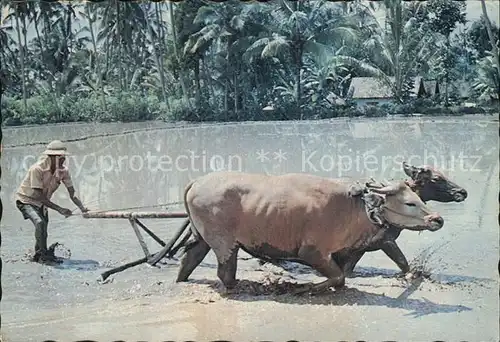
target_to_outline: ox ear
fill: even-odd
[[[411,177],[414,181],[419,171],[419,168],[416,167],[409,164],[404,161],[403,162],[402,164],[403,170],[407,176]]]
[[[427,167],[417,167],[407,164],[409,163],[403,162],[403,169],[405,173],[407,176],[411,177],[412,180],[417,181],[422,181],[431,179],[433,175],[433,173],[431,169]]]
[[[374,193],[368,193],[364,195],[363,199],[368,207],[372,208],[375,207],[379,207],[385,203],[385,198],[382,196],[378,194]]]
[[[427,168],[420,168],[419,171],[416,176],[416,181],[426,181],[431,179],[433,175],[433,173],[431,169]]]

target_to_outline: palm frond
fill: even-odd
[[[264,48],[261,53],[262,58],[263,57],[276,57],[280,56],[283,52],[289,48],[290,44],[290,43],[285,37],[277,35],[274,35],[272,38]]]
[[[216,10],[213,6],[203,6],[198,9],[198,10],[197,14],[194,19],[193,22],[195,24],[210,23],[212,24],[217,21],[220,17]]]
[[[243,29],[244,25],[245,25],[245,21],[240,15],[236,15],[231,18],[230,25],[233,29],[238,31],[242,29]]]

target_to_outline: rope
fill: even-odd
[[[95,213],[101,213],[115,211],[124,211],[140,209],[151,208],[166,207],[170,205],[181,204],[185,203],[182,201],[177,201],[179,202],[174,202],[159,204],[155,205],[141,206],[132,207],[115,209],[102,210],[98,211],[92,211]],[[82,213],[81,213],[76,213],[78,214],[74,214],[71,216],[82,215]],[[79,208],[76,208],[71,211],[73,212]]]

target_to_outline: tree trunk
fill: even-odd
[[[402,92],[403,82],[401,72],[401,65],[399,53],[400,48],[401,44],[402,24],[402,5],[400,1],[397,1],[393,9],[391,21],[391,28],[395,42],[395,77],[396,97],[397,101],[401,103],[402,101]]]
[[[38,13],[34,12],[34,25],[35,31],[37,38],[41,56],[42,62],[42,64],[45,64],[45,52],[41,38],[38,25]],[[38,71],[38,75],[39,79],[46,78],[44,70],[40,70]]]
[[[492,52],[495,59],[494,63],[495,62],[499,79],[500,79],[500,67],[499,50],[496,45],[494,39],[491,22],[490,22],[486,9],[485,0],[481,0],[481,5],[483,14],[485,21],[489,39],[492,48]]]
[[[165,55],[165,43],[164,36],[165,38],[164,29],[164,25],[162,13],[158,3],[155,3],[155,9],[159,30],[159,43],[160,47],[159,58],[159,63],[161,70],[161,75],[163,79],[162,84],[162,91],[164,92],[165,100],[168,109],[170,108],[169,104],[168,97],[166,90],[165,71],[164,64],[164,60],[163,56]]]
[[[103,84],[103,73],[101,68],[99,68],[100,63],[99,54],[97,47],[97,45],[93,28],[93,21],[91,16],[90,7],[90,2],[87,2],[85,6],[86,13],[89,23],[89,29],[91,37],[94,53],[95,61],[94,72],[97,73],[98,79],[98,86],[100,94],[102,104],[105,112],[107,111],[107,105],[106,105],[104,89]]]
[[[299,116],[302,121],[303,117],[301,109],[301,78],[302,60],[302,56],[301,47],[297,47],[295,51],[295,62],[296,66],[295,83],[295,88],[296,94],[295,92],[297,116],[298,114]]]
[[[26,17],[27,13],[24,13],[22,18],[22,22],[23,30],[22,28],[23,34],[24,47],[28,52],[27,43],[27,32]],[[28,9],[29,8],[25,7],[26,11],[28,11]]]
[[[45,39],[44,43],[46,47],[47,51],[50,44],[50,34],[52,26],[50,18],[48,14],[48,12],[52,10],[49,4],[44,2],[40,2],[40,6],[42,6],[46,9],[41,13],[43,13],[44,25],[44,37]]]
[[[233,78],[234,96],[234,109],[235,119],[238,120],[239,120],[238,105],[238,99],[239,95],[238,92],[238,83],[237,72],[236,70],[233,74]]]
[[[445,107],[448,107],[449,105],[449,58],[450,54],[449,53],[450,47],[449,36],[447,37],[446,46],[446,54],[445,73]]]
[[[153,54],[157,68],[158,73],[159,73],[161,85],[161,89],[164,102],[167,103],[168,101],[166,92],[165,88],[165,84],[164,71],[161,66],[160,59],[158,52],[155,46],[154,39],[153,31],[152,28],[147,11],[143,11],[146,20],[146,24],[148,28],[148,34],[149,32],[151,42],[153,46]],[[161,35],[159,35],[159,39],[161,42]]]
[[[120,89],[123,91],[124,89],[124,84],[125,82],[124,77],[124,72],[122,62],[122,44],[120,28],[120,2],[119,0],[115,0],[116,10],[116,29],[115,34],[117,38],[118,42],[118,52],[117,56],[118,56],[119,78]]]
[[[224,106],[224,108],[226,119],[227,122],[228,120],[228,110],[229,86],[229,82],[230,81],[226,80],[225,85]]]
[[[194,72],[196,91],[195,96],[196,100],[196,104],[199,109],[201,106],[201,100],[202,98],[200,80],[200,58],[197,57],[199,56],[195,56],[196,59],[194,68]]]
[[[208,92],[208,102],[210,106],[210,99],[212,99],[212,104],[214,100],[215,102],[215,91],[214,86],[207,67],[205,59],[202,59],[202,67],[205,77],[206,82],[204,83],[205,85],[208,89],[207,94]]]
[[[296,69],[295,72],[295,93],[296,107],[297,115],[302,119],[303,117],[301,109],[301,80],[302,58],[302,47],[300,42],[293,50],[294,57]],[[294,12],[299,11],[300,5],[300,1],[293,1],[293,8]],[[298,27],[295,27],[295,30],[298,31]]]
[[[25,48],[23,45],[21,38],[21,26],[19,20],[19,14],[20,10],[18,6],[16,13],[16,26],[18,39],[21,68],[22,82],[23,100],[23,104],[24,114],[26,114],[27,110],[27,92],[26,87],[25,66],[25,58],[24,51],[25,53]]]
[[[72,33],[71,35],[72,29],[72,5],[68,2],[66,9],[66,18],[64,34],[63,43],[63,57],[61,61],[61,73],[58,82],[56,95],[60,96],[66,92],[67,81],[64,76],[66,69],[69,65],[69,61],[70,51],[73,40]]]
[[[105,51],[105,67],[104,72],[101,73],[103,79],[104,75],[108,75],[109,70],[110,66],[110,57],[111,55],[110,50],[113,48],[110,43],[110,35],[109,32],[106,36]],[[106,12],[105,21],[105,27],[109,27],[110,10],[112,5],[112,1],[108,3],[108,8]]]
[[[171,27],[173,39],[174,51],[175,57],[178,63],[179,61],[180,63],[180,57],[178,52],[177,39],[173,10],[173,6],[171,2],[169,0],[168,4],[170,20]],[[183,94],[183,99],[187,102],[189,107],[191,107],[189,102],[188,99],[188,93],[186,83],[185,84],[184,72],[183,68],[180,68],[179,73],[179,78]]]

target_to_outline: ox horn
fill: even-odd
[[[370,178],[370,181],[365,183],[365,186],[371,189],[375,189],[374,188],[378,189],[382,188],[386,186],[387,185],[382,182],[379,182],[374,179],[375,178]]]
[[[372,188],[371,190],[376,193],[383,194],[394,194],[400,191],[402,187],[402,184],[400,183],[392,183],[394,184],[390,184],[381,188]]]

